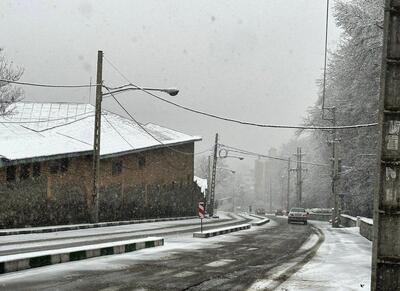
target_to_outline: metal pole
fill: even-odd
[[[209,213],[210,201],[211,183],[211,156],[208,156],[207,176],[207,184],[206,199],[205,208],[207,212],[208,213]]]
[[[291,160],[292,159],[288,158],[287,175],[288,175],[287,180],[287,196],[286,207],[287,213],[290,209],[289,210],[290,205],[290,182],[291,166]]]
[[[270,176],[269,183],[269,193],[270,191],[269,199],[270,197],[269,202],[269,213],[272,213],[272,180]]]
[[[302,206],[302,173],[302,150],[300,146],[299,148],[299,159],[298,157],[299,163],[298,177],[299,181],[299,195],[298,199],[299,203],[299,206]]]
[[[214,209],[215,193],[216,175],[217,161],[218,141],[218,133],[216,133],[215,140],[214,150],[213,163],[211,180],[211,184],[210,201],[210,216],[213,216],[214,214]]]
[[[102,92],[102,74],[103,52],[98,50],[97,70],[96,89],[96,97],[95,118],[94,135],[93,158],[93,190],[91,202],[91,222],[99,222],[99,191],[100,169],[100,144],[101,122],[101,114]]]
[[[381,79],[379,109],[379,118],[378,161],[378,182],[374,197],[373,242],[371,285],[371,290],[375,291],[382,290],[400,290],[400,198],[399,194],[400,184],[400,150],[399,146],[400,124],[399,88],[400,84],[399,74],[400,68],[400,1],[386,0],[384,12],[383,48],[381,72]]]

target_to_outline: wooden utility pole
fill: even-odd
[[[375,291],[382,290],[400,290],[400,173],[400,150],[399,146],[400,124],[400,40],[400,0],[386,0],[384,12],[383,52],[382,57],[379,111],[378,169],[378,181],[374,199],[373,240],[371,290]]]
[[[91,222],[99,222],[99,197],[100,163],[100,145],[101,123],[101,114],[102,92],[102,74],[103,52],[98,50],[97,68],[96,91],[95,121],[94,134],[93,159],[93,190],[90,208]]]
[[[214,149],[213,158],[212,172],[211,181],[210,202],[210,210],[209,215],[212,216],[214,215],[215,192],[216,176],[217,163],[218,139],[218,132],[217,134],[216,132]]]

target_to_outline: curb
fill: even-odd
[[[267,217],[263,216],[262,216],[254,214],[249,214],[249,216],[250,216],[261,219],[265,219]]]
[[[132,224],[149,223],[154,222],[171,221],[191,219],[198,218],[198,216],[191,216],[187,217],[182,217],[162,218],[152,219],[123,221],[105,222],[90,224],[67,225],[61,226],[45,227],[41,227],[25,229],[21,228],[21,229],[0,230],[0,236],[15,235],[23,234],[42,233],[46,233],[62,231],[75,230],[93,228],[105,227],[125,225]]]
[[[143,239],[138,239],[107,243],[68,248],[19,254],[0,257],[0,274],[1,274],[45,266],[73,261],[88,259],[90,258],[130,252],[142,249],[165,245],[164,244],[164,238],[158,237],[150,237]]]
[[[270,219],[269,218],[265,218],[263,219],[258,221],[254,221],[250,224],[253,226],[260,226],[270,222]]]
[[[224,234],[252,228],[250,224],[243,224],[241,225],[240,225],[229,227],[211,230],[200,232],[194,232],[193,235],[194,238],[207,238]]]

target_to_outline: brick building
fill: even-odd
[[[94,117],[94,106],[87,104],[55,103],[24,103],[17,103],[12,115],[0,118],[0,227],[8,227],[28,225],[43,225],[57,223],[79,223],[88,221],[88,200],[92,192],[92,153]],[[194,162],[193,158],[194,144],[200,137],[192,136],[153,124],[142,125],[146,131],[130,120],[108,111],[103,111],[101,131],[100,194],[100,220],[134,219],[148,217],[195,215],[197,201],[202,198],[201,190],[193,182]]]

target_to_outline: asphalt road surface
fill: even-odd
[[[17,275],[6,277],[0,276],[0,290],[102,290],[106,291],[117,290],[246,290],[258,279],[268,278],[271,269],[283,264],[297,256],[299,248],[313,233],[318,234],[317,230],[310,225],[288,224],[285,218],[273,218],[271,225],[248,231],[239,232],[234,235],[227,235],[212,247],[185,248],[184,244],[178,249],[169,250],[167,246],[158,248],[159,257],[145,258],[146,255],[139,256],[139,251],[134,259],[127,254],[119,255],[108,261],[103,258],[97,258],[88,260],[94,267],[97,263],[109,266],[104,268],[73,268],[74,264],[79,264],[79,262],[68,263],[63,265],[71,264],[69,268],[63,268],[59,265],[45,267],[46,271],[42,271],[38,274],[35,269],[21,272]],[[305,264],[313,255],[308,255],[300,264]],[[206,239],[199,239],[203,245]],[[286,276],[281,276],[282,283]],[[50,269],[58,268],[57,272]]]

